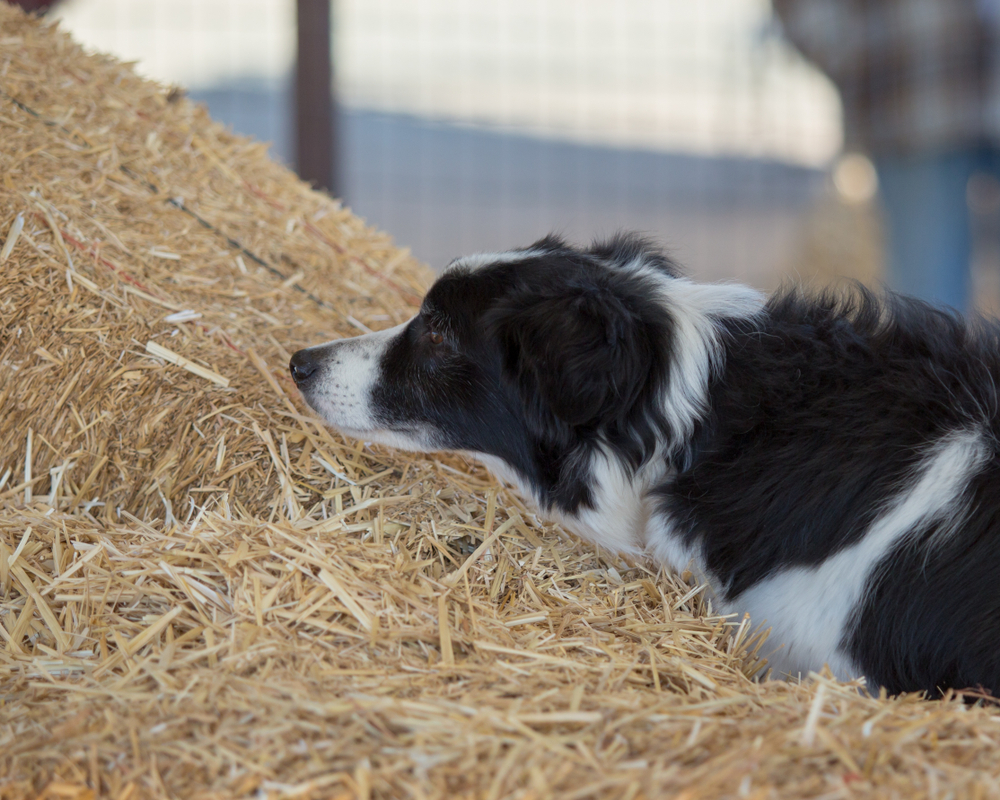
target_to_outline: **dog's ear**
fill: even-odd
[[[649,332],[624,301],[612,292],[591,288],[566,291],[556,294],[520,291],[501,299],[488,316],[487,325],[500,344],[505,376],[514,383],[524,403],[529,421],[536,430],[548,430],[553,419],[571,427],[594,425],[623,416],[632,406],[649,379],[652,349]]]

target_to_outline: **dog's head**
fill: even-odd
[[[587,249],[576,249],[550,236],[525,249],[457,259],[429,290],[416,317],[390,330],[312,347],[294,353],[290,371],[307,402],[332,426],[349,435],[412,450],[461,450],[499,458],[534,483],[559,482],[568,453],[586,443],[610,446],[635,467],[669,436],[674,406],[700,402],[707,379],[707,345],[696,340],[702,333],[694,322],[691,287],[664,256],[637,237],[621,236]],[[703,372],[671,381],[670,370]]]

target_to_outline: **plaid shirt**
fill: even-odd
[[[878,153],[942,151],[1000,143],[1000,0],[772,0],[787,37],[830,78],[840,91],[844,113],[845,145]]]

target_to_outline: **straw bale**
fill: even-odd
[[[770,644],[746,621],[717,616],[698,585],[602,554],[544,522],[479,468],[455,457],[406,455],[343,439],[327,431],[304,409],[284,373],[288,352],[306,343],[396,324],[410,315],[431,273],[336,202],[312,191],[267,159],[263,146],[228,134],[175,91],[139,80],[126,65],[81,52],[63,33],[0,3],[0,323],[0,798],[291,797],[694,797],[999,796],[1000,717],[992,704],[875,697],[821,675],[794,682],[759,680]]]

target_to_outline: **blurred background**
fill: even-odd
[[[688,273],[700,279],[735,279],[771,289],[788,277],[822,283],[844,275],[876,284],[885,277],[886,245],[877,171],[861,146],[845,152],[843,90],[793,43],[786,12],[779,16],[769,0],[502,0],[179,0],[62,0],[47,11],[82,44],[133,62],[143,75],[181,87],[237,132],[270,142],[272,157],[296,167],[296,60],[328,41],[332,57],[333,126],[321,135],[332,155],[328,172],[305,174],[437,270],[458,254],[524,245],[553,230],[579,243],[623,228],[643,231],[661,242]],[[999,282],[1000,184],[987,173],[975,172],[959,201],[972,220],[972,301],[983,309],[996,310]],[[329,21],[315,15],[297,27],[307,5],[330,7]]]

